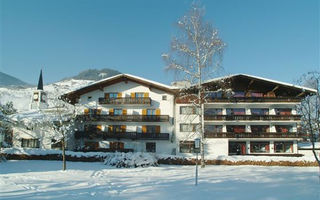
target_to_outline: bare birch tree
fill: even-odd
[[[320,155],[317,155],[315,145],[316,142],[319,137],[320,129],[320,93],[319,95],[320,89],[320,72],[313,71],[303,75],[299,80],[300,84],[316,89],[317,93],[306,96],[302,101],[299,107],[298,108],[299,113],[302,115],[302,128],[308,135],[312,145],[312,151],[315,158],[319,166],[319,171],[320,169]]]
[[[201,142],[201,166],[205,167],[204,152],[204,128],[202,124],[203,120],[203,114],[204,90],[202,83],[206,80],[216,75],[217,71],[222,68],[221,64],[225,43],[220,38],[217,30],[208,22],[204,21],[204,9],[198,3],[194,3],[188,13],[181,18],[177,23],[178,31],[178,35],[172,39],[170,47],[171,49],[169,53],[161,54],[166,64],[166,70],[175,72],[177,80],[181,80],[188,81],[192,87],[194,87],[198,94],[193,94],[195,99],[192,103],[198,110],[197,114],[199,119],[197,129]],[[185,92],[185,90],[180,92]]]

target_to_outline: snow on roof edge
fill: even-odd
[[[297,85],[275,80],[261,77],[252,75],[245,74],[239,73],[238,74],[234,74],[228,75],[221,77],[214,78],[206,81],[203,83],[208,83],[213,81],[217,81],[218,80],[232,77],[236,76],[240,76],[240,75],[249,77],[266,81],[284,85],[297,88],[304,90],[308,90],[313,92],[317,92],[317,90],[315,89],[302,86]]]
[[[153,84],[158,85],[162,87],[164,87],[168,89],[178,89],[177,87],[171,86],[161,83],[147,79],[137,76],[129,74],[124,73],[120,73],[122,74],[119,74],[109,77],[96,81],[83,87],[81,87],[75,90],[71,91],[67,93],[66,94],[80,90],[84,88],[89,87],[96,84],[113,79],[123,76],[127,76],[135,79],[139,79],[143,81],[145,81]]]

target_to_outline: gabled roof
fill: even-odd
[[[207,84],[213,82],[219,81],[225,79],[229,79],[241,77],[251,79],[268,83],[282,86],[294,89],[296,89],[310,93],[317,93],[317,90],[315,89],[310,88],[296,85],[279,81],[274,80],[261,77],[252,75],[244,74],[232,74],[234,75],[229,75],[208,80],[203,83],[203,84]]]
[[[170,86],[154,81],[146,79],[136,76],[128,74],[119,74],[114,76],[110,77],[94,82],[91,84],[81,88],[62,95],[62,99],[67,99],[71,101],[71,103],[75,103],[76,99],[77,98],[78,98],[82,95],[95,90],[102,89],[105,87],[124,81],[130,81],[135,82],[139,84],[144,85],[148,87],[153,88],[173,94],[177,88],[175,87]]]

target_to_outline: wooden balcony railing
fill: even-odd
[[[300,120],[301,116],[302,115],[205,115],[204,118],[206,120],[222,120],[226,121],[230,120]]]
[[[76,120],[83,121],[115,121],[134,122],[168,122],[169,120],[169,115],[100,115],[96,114],[90,115],[91,114],[87,115],[78,115],[76,119]]]
[[[233,97],[229,98],[220,98],[206,99],[206,102],[210,103],[211,102],[300,102],[301,100],[301,98],[291,97]]]
[[[115,104],[119,105],[126,104],[135,104],[150,105],[151,103],[151,98],[147,97],[134,98],[128,97],[123,97],[121,98],[99,98],[99,104]]]
[[[240,133],[230,132],[210,132],[206,131],[204,135],[205,135],[206,138],[302,138],[304,135],[302,133],[294,132],[280,133],[276,132],[253,132],[255,133],[247,132]]]
[[[75,134],[75,138],[78,139],[82,138],[97,139],[123,139],[142,140],[169,140],[169,133],[148,133],[128,132],[105,132],[96,130],[92,130],[90,131],[76,131]]]

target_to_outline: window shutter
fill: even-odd
[[[109,110],[109,115],[113,115],[114,114],[114,110],[115,109],[111,108]]]
[[[135,93],[131,93],[131,98],[135,98]]]
[[[105,93],[105,99],[109,99],[109,93]]]
[[[126,125],[121,125],[121,132],[124,132],[122,133],[126,132]]]
[[[127,109],[122,109],[122,113],[123,115],[127,115]]]
[[[84,114],[87,115],[89,114],[89,109],[87,108],[85,109],[84,110]]]
[[[117,96],[117,98],[121,98],[122,97],[122,93],[120,91]]]
[[[145,93],[144,94],[144,98],[148,98],[149,97],[149,93],[147,92]]]
[[[109,125],[108,128],[108,132],[113,132],[113,128],[112,125]]]
[[[160,126],[156,126],[155,128],[157,129],[155,129],[156,133],[160,133]]]
[[[147,127],[146,126],[142,126],[142,133],[147,133]]]
[[[147,109],[142,109],[142,115],[147,115]]]
[[[98,108],[96,114],[99,115],[100,115],[102,111],[101,107],[99,110]]]
[[[98,131],[102,131],[102,125],[97,125],[97,129]]]
[[[160,109],[156,109],[156,115],[160,115]]]

